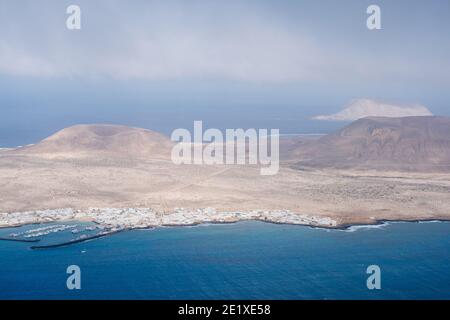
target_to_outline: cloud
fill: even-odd
[[[400,105],[384,103],[368,99],[356,99],[351,102],[340,112],[330,115],[322,115],[312,118],[315,120],[338,121],[352,121],[367,117],[393,117],[424,116],[434,115],[424,106],[420,105]]]
[[[53,65],[48,61],[37,56],[16,48],[9,47],[3,43],[0,43],[0,70],[2,73],[14,75],[37,76],[54,76],[58,74],[58,70],[55,70]]]
[[[423,51],[427,46],[406,52],[402,51],[405,44],[398,39],[383,42],[383,37],[368,34],[365,25],[365,10],[361,10],[361,16],[351,16],[349,20],[347,11],[338,17],[339,12],[336,8],[334,19],[327,19],[307,1],[294,8],[289,8],[289,2],[277,4],[263,1],[190,1],[188,5],[182,1],[133,1],[132,5],[126,1],[113,0],[77,1],[82,11],[82,31],[70,31],[65,28],[66,8],[72,2],[43,0],[38,2],[22,0],[20,5],[13,1],[4,2],[0,6],[0,75],[10,75],[52,77],[91,77],[132,78],[153,80],[218,79],[257,82],[291,82],[295,81],[316,82],[351,81],[355,83],[376,81],[387,78],[395,80],[433,78],[437,81],[448,80],[450,69],[445,49],[439,51],[439,57],[431,58],[428,53]],[[359,23],[360,27],[349,31],[341,21],[354,21]],[[381,51],[380,43],[399,44]],[[312,12],[309,18],[308,9]]]
[[[169,4],[137,2],[134,7],[119,1],[96,1],[96,4],[84,3],[80,4],[82,15],[82,29],[78,31],[68,31],[65,26],[66,13],[63,5],[35,5],[31,2],[19,9],[12,4],[10,8],[5,8],[0,18],[8,27],[0,30],[0,74],[40,76],[105,76],[114,78],[173,79],[227,79],[247,81],[287,81],[311,78],[319,50],[310,36],[300,32],[293,32],[282,24],[271,21],[266,15],[253,6],[243,5],[224,6],[219,4],[204,8],[205,2],[193,2],[193,6],[184,6],[177,2]]]

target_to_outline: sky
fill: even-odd
[[[323,131],[325,127],[316,128],[305,121],[314,115],[338,112],[351,99],[368,98],[403,104],[423,104],[436,114],[450,115],[450,0],[415,1],[409,0],[384,1],[380,0],[307,0],[240,0],[129,1],[121,0],[0,0],[0,146],[17,143],[29,143],[67,125],[91,122],[122,123],[166,131],[202,117],[214,126],[279,126],[284,132]],[[67,30],[66,25],[66,7],[76,3],[81,9],[81,30]],[[366,27],[367,7],[372,4],[380,5],[382,30],[370,30]]]

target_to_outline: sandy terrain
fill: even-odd
[[[191,209],[211,207],[221,210],[288,210],[300,214],[311,214],[334,218],[339,224],[372,223],[376,220],[450,219],[450,174],[338,170],[325,169],[303,170],[282,166],[279,173],[273,176],[261,176],[258,166],[214,166],[174,165],[170,160],[158,159],[149,160],[114,157],[95,157],[91,156],[50,158],[42,155],[31,155],[15,154],[8,151],[0,151],[0,212],[12,212],[45,209],[67,208],[84,209],[91,207],[110,207],[117,208],[148,207],[161,212],[169,212],[178,206]]]

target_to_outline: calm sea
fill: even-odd
[[[243,222],[238,224],[171,228],[131,231],[66,247],[32,251],[27,243],[0,241],[0,299],[7,299],[230,299],[450,299],[450,223],[395,223],[379,228],[360,229],[352,232],[317,229],[299,226],[268,224],[257,222]],[[366,267],[376,264],[381,268],[381,290],[371,291],[366,288]],[[81,290],[69,291],[66,287],[66,267],[74,264],[81,268]],[[19,229],[1,229],[0,237],[17,231]],[[63,234],[55,234],[48,242],[62,240]]]

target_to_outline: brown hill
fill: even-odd
[[[115,125],[107,125],[100,124],[96,125],[78,125],[66,128],[36,144],[18,149],[12,151],[15,153],[31,155],[43,155],[51,157],[55,157],[106,156],[140,158],[169,158],[172,144],[169,138],[159,133],[144,129]]]
[[[300,145],[293,153],[299,165],[327,167],[348,168],[361,167],[379,169],[434,170],[450,170],[450,117],[443,117],[425,116],[423,117],[386,118],[381,117],[365,118],[356,121],[335,133],[323,137],[313,142]]]

